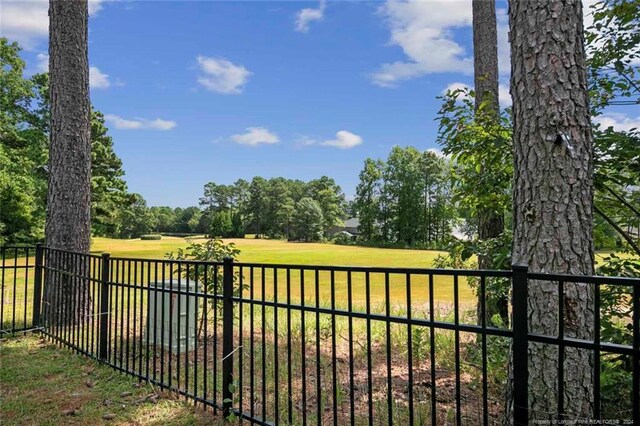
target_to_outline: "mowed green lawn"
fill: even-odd
[[[359,266],[432,268],[434,259],[444,252],[421,250],[386,249],[315,243],[292,243],[284,241],[247,238],[226,240],[234,243],[241,251],[239,261],[248,263],[337,266]],[[149,259],[164,259],[167,253],[188,246],[188,239],[176,237],[164,237],[160,240],[146,241],[138,239],[127,240],[100,238],[92,239],[92,253],[97,254],[108,252],[115,258],[121,257]],[[19,270],[15,278],[13,269],[4,269],[3,299],[4,305],[0,312],[3,322],[13,321],[14,312],[9,313],[15,295],[16,299],[15,321],[20,323],[31,316],[30,296],[25,302],[25,284],[30,288],[33,284],[33,269],[26,284],[23,270]],[[273,269],[266,268],[264,272],[265,278],[265,296],[271,301],[277,289],[278,301],[285,301],[289,292],[292,302],[299,302],[302,298],[301,272],[293,268],[290,273],[288,290],[286,271],[278,270],[276,290]],[[321,304],[326,306],[330,304],[333,291],[336,307],[348,309],[349,275],[344,272],[336,272],[332,278],[330,272],[319,272],[318,277],[318,294]],[[394,311],[400,314],[407,305],[407,279],[405,274],[389,274],[389,299]],[[435,275],[433,279],[434,291],[433,298],[437,306],[450,308],[454,299],[454,282],[452,277]],[[428,276],[412,275],[410,284],[411,300],[414,310],[429,304]],[[386,295],[385,278],[383,274],[370,274],[370,298],[374,312],[383,312]],[[351,296],[354,309],[363,309],[366,299],[365,273],[352,273],[351,278]],[[315,273],[307,270],[304,274],[304,298],[306,304],[316,304]],[[476,296],[464,277],[460,277],[458,294],[461,305],[472,307]],[[260,299],[262,294],[262,270],[256,267],[253,271],[253,298]],[[250,269],[244,268],[242,276],[244,284],[251,283],[252,275]],[[129,266],[125,263],[117,281],[122,282],[127,276]],[[4,261],[8,267],[13,264],[13,259],[9,258]],[[193,241],[204,242],[205,238],[197,238]],[[18,259],[18,264],[24,264],[25,259]],[[597,255],[597,260],[602,261],[602,255]],[[244,297],[251,296],[247,290]],[[14,280],[17,288],[13,292]]]
[[[226,242],[233,242],[241,251],[238,261],[248,263],[333,266],[365,266],[399,268],[431,268],[436,257],[445,252],[439,251],[392,249],[346,246],[322,243],[300,243],[278,240],[248,239],[227,239]],[[151,259],[163,258],[166,253],[188,245],[186,238],[164,237],[160,241],[122,240],[94,238],[91,250],[96,253],[108,252],[113,257],[129,257]],[[390,303],[395,306],[406,306],[407,283],[405,274],[389,274]],[[454,283],[452,277],[434,276],[434,300],[448,304],[454,301]],[[428,304],[428,276],[412,276],[410,286],[413,305]],[[336,306],[347,307],[349,290],[348,286],[349,278],[347,272],[336,272],[333,277]],[[362,305],[366,302],[365,273],[352,273],[351,278],[351,295],[354,305]],[[375,305],[385,302],[385,278],[382,273],[370,274],[371,302]],[[331,273],[324,271],[318,274],[318,294],[323,305],[331,304]],[[304,276],[304,297],[307,303],[316,303],[314,271],[305,271]],[[300,300],[302,293],[299,270],[293,269],[289,275],[290,291],[293,300]],[[459,298],[462,303],[473,302],[474,292],[467,286],[465,277],[459,277]],[[285,270],[278,270],[278,300],[283,301],[287,296],[287,279]],[[273,270],[266,268],[265,273],[265,293],[269,299],[275,294]],[[262,270],[257,268],[253,270],[254,297],[261,297]],[[246,268],[243,272],[244,283],[251,283],[251,273]],[[193,241],[202,242],[205,238],[198,238]]]
[[[322,243],[306,243],[288,242],[280,240],[256,239],[228,239],[224,241],[234,243],[241,251],[239,262],[258,263],[279,263],[303,265],[362,266],[391,267],[409,267],[426,268],[431,267],[436,256],[446,252],[440,251],[392,249],[346,246]],[[114,257],[164,258],[165,253],[188,246],[186,238],[170,237],[162,237],[162,240],[150,241],[145,241],[138,239],[126,240],[103,238],[93,238],[91,250],[97,253],[108,252]],[[205,238],[194,238],[194,242],[205,242]]]

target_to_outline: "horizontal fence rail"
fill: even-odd
[[[141,259],[71,252],[39,247],[1,247],[2,300],[0,321],[3,335],[36,330],[61,345],[110,365],[115,369],[180,394],[227,417],[239,418],[254,424],[374,425],[383,424],[502,424],[505,417],[517,424],[526,424],[532,419],[577,420],[564,397],[566,375],[565,354],[584,350],[593,356],[593,387],[595,420],[618,419],[640,424],[640,278],[591,277],[528,273],[526,267],[515,266],[511,271],[448,270],[404,268],[322,266],[218,262]],[[557,408],[553,414],[530,411],[530,351],[537,344],[553,347],[557,354]],[[565,331],[564,299],[568,286],[578,282],[594,290],[593,338],[580,339]],[[543,333],[530,327],[527,310],[529,290],[533,285],[547,285],[558,298],[558,308],[550,314],[558,321],[555,333]],[[501,284],[511,293],[510,325],[499,318],[487,318],[487,292]],[[611,308],[630,313],[614,324],[619,333],[614,335],[600,321]],[[512,411],[505,402],[507,393],[513,394]]]

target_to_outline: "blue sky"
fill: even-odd
[[[195,206],[206,182],[229,183],[241,178],[281,176],[306,180],[325,175],[335,178],[348,196],[353,196],[362,162],[367,157],[385,157],[393,145],[412,145],[420,149],[437,148],[435,116],[440,103],[435,98],[451,85],[472,84],[471,8],[469,0],[360,2],[180,1],[91,1],[90,35],[91,95],[93,105],[105,114],[118,156],[122,158],[130,191],[142,193],[150,205]],[[46,68],[47,34],[46,2],[0,0],[2,35],[22,43],[29,73]],[[499,2],[502,104],[509,105],[505,5]],[[630,118],[619,116],[611,118],[620,122]]]

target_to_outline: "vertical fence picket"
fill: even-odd
[[[233,381],[233,280],[234,276],[233,267],[233,258],[225,258],[223,269],[223,352],[222,373],[223,387],[222,391],[223,401],[223,412],[226,419],[230,415],[233,399],[232,385]]]
[[[34,281],[33,312],[33,320],[32,318],[33,327],[36,328],[41,326],[41,319],[42,289],[43,267],[43,248],[41,244],[37,244],[35,251],[35,270]],[[27,296],[25,292],[25,300]]]
[[[110,255],[107,253],[103,253],[101,260],[100,300],[100,311],[97,317],[98,317],[100,326],[99,337],[99,357],[101,360],[106,362],[108,357],[108,345],[109,329],[111,320],[110,309],[110,260]]]
[[[527,267],[520,265],[513,265],[513,298],[512,302],[513,306],[513,396],[513,409],[514,423],[517,425],[527,425],[529,420],[528,405],[528,330],[527,297],[528,293],[527,284]]]

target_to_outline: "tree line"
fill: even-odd
[[[307,182],[279,177],[271,178],[255,177],[249,182],[241,178],[229,186],[212,182],[206,184],[200,202],[210,235],[224,237],[240,237],[247,233],[255,234],[257,238],[286,238],[290,240],[317,241],[327,235],[327,231],[332,227],[340,224],[346,217],[346,200],[341,188],[331,177],[324,176]]]
[[[451,162],[445,158],[431,151],[421,152],[413,147],[404,147],[394,146],[386,160],[366,159],[359,175],[359,180],[353,205],[353,210],[359,219],[359,240],[364,243],[399,244],[404,246],[427,245],[434,246],[448,241],[456,216],[452,199]]]

